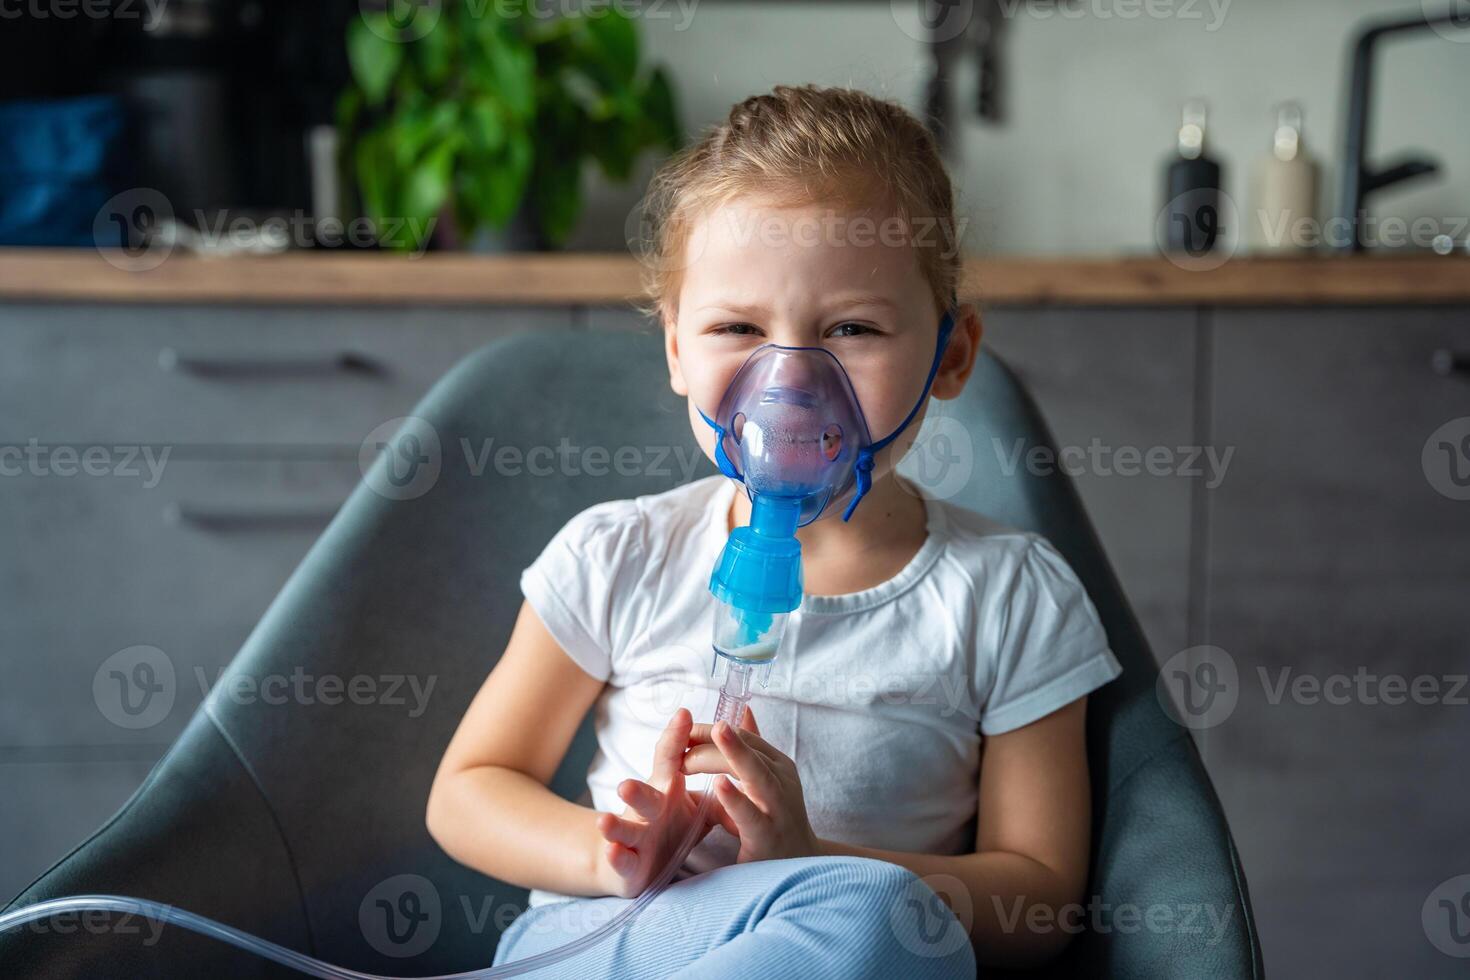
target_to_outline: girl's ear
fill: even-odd
[[[980,315],[973,304],[966,303],[959,306],[956,313],[956,322],[931,388],[932,395],[942,400],[954,399],[961,393],[974,367],[979,350],[983,333],[983,323]]]
[[[670,385],[675,394],[682,396],[688,396],[688,387],[683,375],[678,355],[678,340],[676,326],[676,321],[670,318],[666,311],[661,316],[664,334],[666,359],[670,378]]]

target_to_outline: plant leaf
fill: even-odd
[[[348,59],[354,78],[370,105],[381,104],[404,58],[404,45],[384,39],[392,35],[385,15],[380,13],[366,13],[349,21],[347,39]],[[381,25],[369,26],[369,18],[381,19]]]

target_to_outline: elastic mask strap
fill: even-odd
[[[722,473],[728,477],[744,483],[743,477],[729,458],[726,453],[723,442],[725,435],[724,429],[716,422],[708,417],[696,406],[696,410],[700,415],[714,430],[716,434],[716,461]]]
[[[844,523],[848,520],[861,500],[871,487],[871,473],[875,464],[875,455],[903,432],[926,402],[932,382],[940,365],[949,338],[955,324],[954,315],[958,305],[956,297],[952,297],[952,306],[944,315],[940,325],[936,352],[921,395],[902,423],[888,436],[860,450],[855,464],[857,481],[856,492],[842,516]]]

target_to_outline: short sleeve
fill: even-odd
[[[636,504],[629,499],[598,503],[574,516],[554,535],[537,558],[521,572],[520,585],[524,597],[568,656],[590,675],[605,682],[611,675],[613,661],[632,624],[632,604],[637,592],[637,577],[642,567],[642,520]]]
[[[994,681],[981,715],[980,726],[983,735],[996,735],[1025,726],[1087,694],[1118,676],[1122,670],[1111,650],[1095,609],[1073,570],[1045,538],[1032,536],[1008,593],[998,606],[1000,624],[996,644]]]

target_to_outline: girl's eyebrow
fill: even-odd
[[[753,315],[766,315],[769,311],[767,307],[757,304],[744,304],[731,300],[722,299],[700,307],[696,312],[713,311],[720,311],[740,316]]]
[[[838,307],[853,306],[878,306],[883,307],[898,313],[898,305],[886,295],[873,293],[848,294],[835,300],[831,304]]]
[[[898,312],[898,305],[886,295],[874,293],[859,293],[842,296],[828,302],[831,307],[838,308],[853,306],[877,306],[886,308],[894,312]],[[701,307],[696,312],[716,310],[743,316],[752,315],[765,316],[770,312],[765,305],[740,303],[734,300],[721,299]]]

